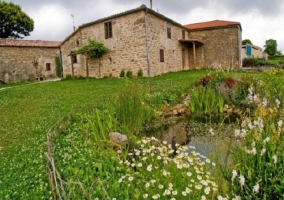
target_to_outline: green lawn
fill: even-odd
[[[170,73],[165,75],[152,78],[133,79],[129,80],[125,79],[91,79],[90,81],[82,80],[73,80],[54,82],[23,84],[11,85],[17,87],[11,87],[0,90],[0,161],[0,196],[9,199],[29,199],[31,196],[34,199],[45,199],[49,192],[47,179],[46,162],[45,151],[46,153],[46,133],[54,124],[71,111],[74,106],[83,106],[103,104],[105,100],[111,100],[112,96],[125,88],[130,81],[141,85],[152,93],[158,92],[169,95],[177,89],[184,88],[188,88],[190,84],[209,72],[205,70],[194,70],[176,73]]]
[[[86,107],[92,105],[103,105],[108,101],[112,101],[113,97],[132,83],[141,85],[143,89],[147,91],[150,96],[154,96],[151,103],[158,106],[163,104],[164,99],[171,100],[172,104],[179,103],[180,95],[184,92],[188,92],[192,85],[200,78],[212,72],[204,69],[172,73],[152,78],[130,79],[92,79],[88,81],[84,80],[68,80],[55,82],[35,83],[22,83],[0,86],[0,170],[0,197],[6,199],[47,199],[50,195],[50,188],[48,184],[46,154],[46,134],[58,121],[71,112],[74,107]],[[271,77],[264,74],[250,74],[264,79],[269,84],[281,83],[282,76],[273,77],[273,82],[269,80]],[[238,77],[243,76],[248,76],[247,72],[232,72],[234,76]],[[281,95],[275,91],[275,97]]]

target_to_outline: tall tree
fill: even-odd
[[[244,45],[248,44],[253,45],[250,39],[245,39],[242,41],[242,45]]]
[[[34,21],[27,14],[23,12],[20,6],[13,3],[12,2],[8,3],[4,1],[0,1],[0,38],[11,38],[15,39],[18,38],[22,38],[25,36],[29,36],[31,31],[33,31],[34,27]]]
[[[264,47],[265,47],[264,52],[265,52],[270,56],[275,56],[277,53],[277,48],[278,44],[277,46],[277,41],[273,39],[268,39],[270,40],[266,40]]]

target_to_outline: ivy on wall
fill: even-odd
[[[55,57],[56,71],[56,76],[59,78],[63,77],[62,76],[62,67],[59,56],[57,56]]]
[[[108,52],[108,50],[104,45],[103,43],[100,43],[93,40],[89,39],[89,43],[85,45],[79,49],[74,52],[76,54],[81,54],[85,55],[89,58],[101,58],[104,54]]]

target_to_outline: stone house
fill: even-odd
[[[185,25],[189,30],[189,38],[195,38],[202,41],[205,44],[196,49],[197,58],[195,62],[192,57],[190,57],[190,64],[195,65],[199,68],[201,67],[216,68],[239,69],[242,65],[242,56],[241,52],[242,44],[242,32],[241,23],[237,22],[218,20],[211,21],[191,24]]]
[[[110,51],[100,59],[91,59],[89,62],[89,73],[91,77],[118,76],[122,70],[131,70],[135,76],[140,68],[143,72],[144,76],[154,76],[173,71],[178,71],[204,67],[213,68],[222,68],[237,69],[241,67],[241,51],[242,31],[240,23],[236,22],[220,21],[215,21],[192,24],[184,26],[142,5],[141,7],[104,18],[82,25],[62,42],[61,46],[63,70],[63,75],[72,74],[72,68],[75,75],[86,76],[86,58],[82,55],[75,56],[70,54],[75,50],[88,43],[88,39],[92,39],[103,43]]]
[[[39,79],[39,80],[56,77],[55,64],[55,56],[59,56],[60,52],[60,42],[51,41],[29,40],[0,39],[0,80],[6,82],[18,82],[22,81]]]
[[[246,58],[250,57],[266,60],[268,59],[268,54],[264,52],[262,48],[254,45],[248,44],[244,45],[242,45],[242,58]]]
[[[109,49],[109,52],[99,59],[88,59],[88,69],[90,77],[118,77],[121,71],[131,71],[135,77],[140,69],[143,71],[143,75],[150,77],[170,72],[192,69],[197,69],[205,67],[212,68],[223,68],[234,69],[241,68],[241,51],[242,31],[240,23],[236,22],[220,21],[219,20],[193,24],[189,24],[184,26],[157,12],[143,5],[137,8],[81,25],[62,42],[35,41],[19,40],[0,40],[0,80],[8,79],[8,81],[13,82],[42,77],[48,78],[55,76],[55,66],[54,59],[56,55],[60,56],[63,70],[63,75],[86,76],[86,57],[83,55],[74,55],[73,52],[88,43],[89,39],[101,42]]]

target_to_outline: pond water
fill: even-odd
[[[165,141],[170,145],[173,141],[174,137],[177,144],[184,145],[188,145],[195,148],[195,151],[200,153],[205,156],[211,158],[218,158],[224,161],[225,156],[227,152],[232,141],[231,136],[234,130],[234,124],[224,123],[220,124],[216,123],[207,123],[195,121],[191,119],[187,119],[187,120],[174,123],[170,125],[165,129],[158,131],[158,137],[161,141]],[[192,148],[189,148],[189,151],[192,151]]]

